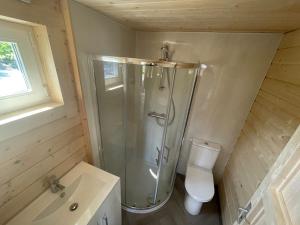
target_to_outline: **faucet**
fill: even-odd
[[[66,187],[64,186],[63,185],[59,183],[59,179],[54,175],[50,176],[48,179],[47,177],[47,181],[50,186],[51,192],[53,193],[57,193],[59,191],[64,189]]]

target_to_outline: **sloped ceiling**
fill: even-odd
[[[242,31],[247,32],[284,32],[294,30],[300,27],[300,0],[77,0],[78,2],[95,9],[110,17],[115,19],[120,22],[138,30],[157,31],[227,31],[238,32]]]

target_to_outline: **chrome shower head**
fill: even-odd
[[[166,44],[164,44],[161,48],[161,56],[160,60],[165,61],[169,61],[169,46]]]

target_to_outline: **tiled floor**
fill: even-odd
[[[167,203],[162,208],[155,212],[146,214],[134,214],[123,211],[123,225],[221,225],[218,196],[217,197],[217,193],[214,198],[211,202],[204,204],[202,210],[200,214],[196,216],[192,216],[187,213],[184,208],[184,197],[185,193],[184,184],[184,176],[180,175],[177,175],[174,190],[171,197]]]

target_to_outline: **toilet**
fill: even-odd
[[[190,154],[188,162],[186,175],[185,182],[186,195],[184,204],[187,211],[192,215],[197,215],[200,211],[203,203],[208,202],[213,198],[214,194],[214,183],[212,171],[213,168],[218,156],[221,149],[221,146],[218,144],[203,140],[194,138],[191,144]]]

